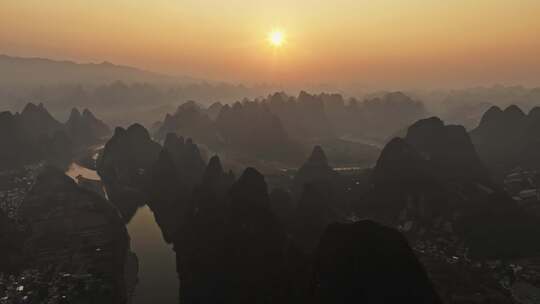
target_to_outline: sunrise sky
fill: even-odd
[[[353,84],[377,87],[457,87],[474,85],[507,84],[540,85],[540,0],[393,0],[364,1],[359,0],[308,1],[200,0],[0,0],[0,53],[16,56],[35,56],[86,62],[108,61],[175,75],[187,75],[200,78],[247,83],[276,83],[296,85],[322,83],[338,85]],[[283,43],[277,46],[269,42],[269,34],[278,30],[284,37]]]

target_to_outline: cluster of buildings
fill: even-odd
[[[540,258],[531,258],[512,260],[476,260],[469,258],[468,249],[464,244],[451,230],[449,223],[442,220],[437,230],[434,226],[412,242],[413,249],[427,271],[435,285],[446,287],[452,286],[453,290],[446,290],[451,297],[458,296],[454,299],[454,303],[500,303],[506,303],[508,298],[518,303],[527,304],[540,303]],[[413,228],[413,221],[408,221],[398,227],[404,233]]]
[[[0,304],[34,304],[43,303],[52,304],[75,303],[81,301],[85,303],[98,303],[106,298],[111,291],[112,287],[99,277],[92,274],[82,274],[76,275],[64,272],[58,272],[51,269],[45,270],[39,270],[33,269],[23,271],[17,275],[8,275],[0,273]]]
[[[43,165],[41,164],[34,165],[25,166],[19,169],[13,170],[0,171],[0,208],[9,218],[16,220],[18,219],[18,210],[27,193],[32,186],[38,173]]]
[[[0,208],[14,220],[25,234],[21,255],[22,257],[18,275],[8,275],[0,273],[0,304],[19,303],[79,303],[78,299],[91,303],[109,302],[113,299],[125,298],[124,269],[129,241],[124,224],[117,212],[109,203],[74,185],[69,178],[52,171],[36,182],[37,174],[48,170],[37,164],[16,170],[0,172]],[[90,190],[94,190],[98,185],[89,180],[79,180]]]
[[[438,292],[445,301],[458,304],[465,303],[510,303],[512,297],[507,285],[502,285],[497,273],[486,264],[473,261],[468,257],[468,250],[460,242],[456,242],[452,239],[447,239],[443,241],[441,237],[432,241],[426,240],[417,240],[414,244],[413,248],[420,261],[424,266],[430,278]],[[507,279],[506,275],[501,277]]]

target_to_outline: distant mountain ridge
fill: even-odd
[[[11,168],[44,160],[62,163],[72,158],[72,153],[78,149],[85,149],[100,142],[104,138],[109,136],[111,132],[109,127],[95,116],[90,110],[84,108],[82,115],[78,109],[73,108],[69,120],[65,123],[56,120],[42,103],[38,104],[28,103],[21,112],[0,111],[0,142],[3,146],[0,150],[0,170]]]
[[[540,149],[540,107],[533,107],[527,114],[519,107],[515,105],[511,105],[503,110],[495,105],[485,112],[477,128],[470,132],[471,137],[478,153],[484,162],[497,174],[501,174],[517,167],[536,170],[540,167],[540,162],[538,159],[538,152]]]
[[[0,54],[0,86],[31,86],[76,84],[95,85],[110,83],[118,80],[130,83],[181,83],[198,82],[197,80],[187,77],[176,77],[144,70],[133,67],[113,64],[109,62],[95,63],[79,63],[71,61],[61,61],[44,58],[32,57],[16,57]]]

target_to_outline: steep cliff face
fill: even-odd
[[[211,303],[219,300],[220,295],[214,294],[222,283],[223,275],[219,273],[221,269],[223,260],[219,259],[227,241],[224,237],[225,217],[226,219],[225,197],[230,187],[234,181],[234,177],[224,172],[218,157],[213,157],[206,168],[202,182],[195,187],[185,218],[179,219],[179,229],[175,237],[174,241],[177,258],[177,268],[180,280],[181,301],[188,303]]]
[[[106,144],[104,149],[97,161],[97,171],[101,178],[106,188],[108,196],[113,203],[117,205],[127,220],[133,215],[137,207],[147,202],[146,188],[148,188],[149,178],[149,173],[154,163],[158,158],[161,149],[160,145],[152,140],[147,130],[140,125],[135,124],[126,129],[120,128],[116,128],[114,135]]]
[[[197,145],[193,143],[191,139],[184,140],[182,137],[177,137],[175,134],[169,133],[166,138],[165,142],[158,159],[153,165],[149,173],[150,177],[148,187],[148,204],[154,212],[156,219],[162,230],[164,237],[167,242],[173,241],[179,225],[187,215],[194,187],[201,182],[206,165],[200,153]]]
[[[235,180],[234,174],[231,172],[224,172],[219,156],[213,156],[206,167],[200,184],[196,187],[193,194],[192,205],[189,211],[189,216],[194,217],[204,217],[207,213],[211,214],[222,209],[222,201],[227,192]]]
[[[190,188],[199,183],[206,166],[205,162],[202,157],[198,146],[193,141],[190,137],[185,140],[182,136],[178,137],[175,133],[169,133],[166,137],[163,147],[169,154],[173,162],[173,166],[177,172],[179,178],[186,187]]]
[[[208,167],[203,182],[195,191],[192,211],[186,221],[186,225],[175,244],[179,274],[181,281],[181,300],[190,303],[211,303],[220,302],[233,303],[276,302],[291,301],[289,289],[291,277],[287,276],[287,264],[289,252],[286,236],[279,221],[271,211],[267,187],[263,176],[252,168],[246,169],[240,178],[233,184],[230,176],[221,169],[218,160],[214,158]]]
[[[254,169],[248,168],[230,189],[227,200],[227,216],[224,230],[227,242],[225,249],[221,257],[224,273],[230,273],[222,291],[224,296],[238,303],[249,303],[256,299],[271,299],[278,300],[283,290],[279,280],[284,264],[284,250],[286,243],[285,234],[277,219],[270,210],[267,186],[262,175]]]

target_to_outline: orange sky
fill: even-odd
[[[454,87],[494,83],[540,85],[540,1],[536,0],[393,0],[350,0],[319,1],[177,0],[0,0],[0,53],[21,56],[36,56],[87,62],[109,61],[172,74],[235,82],[295,85],[327,83],[337,86],[356,84],[360,86],[398,88],[444,86]],[[287,40],[283,48],[275,49],[268,44],[267,35],[274,28],[282,28]]]

